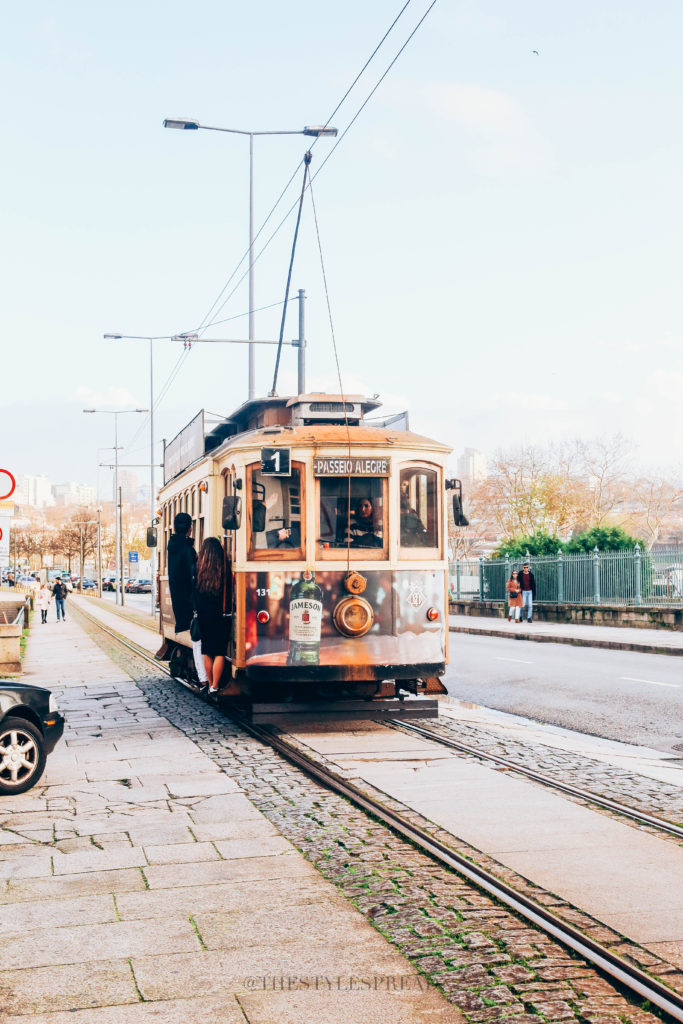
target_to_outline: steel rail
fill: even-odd
[[[459,751],[467,753],[483,760],[489,760],[543,784],[559,790],[567,795],[574,796],[625,816],[641,824],[647,824],[683,840],[683,828],[674,823],[643,812],[592,792],[555,779],[545,774],[519,764],[501,756],[483,751],[457,740],[445,737],[424,727],[395,719],[388,719],[387,723],[398,729],[407,731]]]
[[[676,1021],[683,1022],[683,996],[580,932],[577,928],[559,919],[541,904],[518,892],[491,873],[475,864],[354,785],[322,765],[277,735],[224,710],[224,714],[234,720],[252,736],[267,745],[318,782],[360,807],[436,860],[463,877],[582,957],[608,977],[649,1002]],[[84,617],[138,656],[154,665],[156,669],[171,677],[170,671],[146,651],[79,608]],[[175,680],[195,693],[197,689],[180,679]]]

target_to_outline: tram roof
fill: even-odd
[[[450,446],[410,431],[398,431],[387,427],[360,425],[350,425],[347,430],[346,424],[307,424],[291,426],[257,428],[226,439],[221,445],[210,453],[213,459],[229,449],[260,447],[276,447],[345,446],[349,440],[356,446],[379,447],[415,448],[447,454],[453,450]]]

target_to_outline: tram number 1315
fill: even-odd
[[[290,448],[261,448],[261,474],[264,476],[291,476]]]

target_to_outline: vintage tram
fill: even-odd
[[[159,494],[159,569],[160,627],[164,640],[158,656],[170,660],[173,674],[196,682],[189,631],[176,634],[168,584],[167,547],[176,514],[183,511],[193,519],[192,534],[197,550],[208,536],[221,539],[227,564],[223,614],[229,619],[225,681],[236,682],[245,701],[390,698],[406,692],[445,692],[438,678],[444,673],[448,654],[447,553],[446,489],[460,484],[446,479],[447,445],[410,433],[406,423],[367,419],[380,403],[357,395],[306,394],[250,400],[232,415],[206,431],[202,412],[164,450],[164,485]],[[459,492],[455,496],[455,514],[461,511]]]

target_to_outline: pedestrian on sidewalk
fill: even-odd
[[[57,612],[57,621],[60,621],[60,617],[65,622],[65,602],[68,592],[66,585],[63,583],[61,579],[57,579],[52,591],[52,595],[55,600]]]
[[[519,574],[517,570],[513,570],[509,579],[506,584],[506,589],[508,593],[508,623],[514,617],[516,622],[519,623],[522,606],[522,596],[521,585],[519,581]]]
[[[191,516],[185,512],[180,512],[175,516],[173,525],[174,531],[169,540],[167,550],[168,577],[172,608],[175,618],[175,633],[189,630],[193,614],[192,596],[197,572],[197,554],[190,533],[192,522]],[[201,641],[192,641],[193,656],[199,682],[202,687],[208,684],[204,662],[201,651]]]
[[[523,609],[527,609],[527,619],[528,623],[532,623],[533,611],[533,603],[535,599],[536,591],[535,579],[534,575],[530,570],[529,563],[524,563],[520,579],[522,594]]]
[[[51,595],[47,586],[44,582],[41,586],[36,598],[36,607],[41,611],[41,623],[47,623],[47,616],[48,610],[51,600]]]

